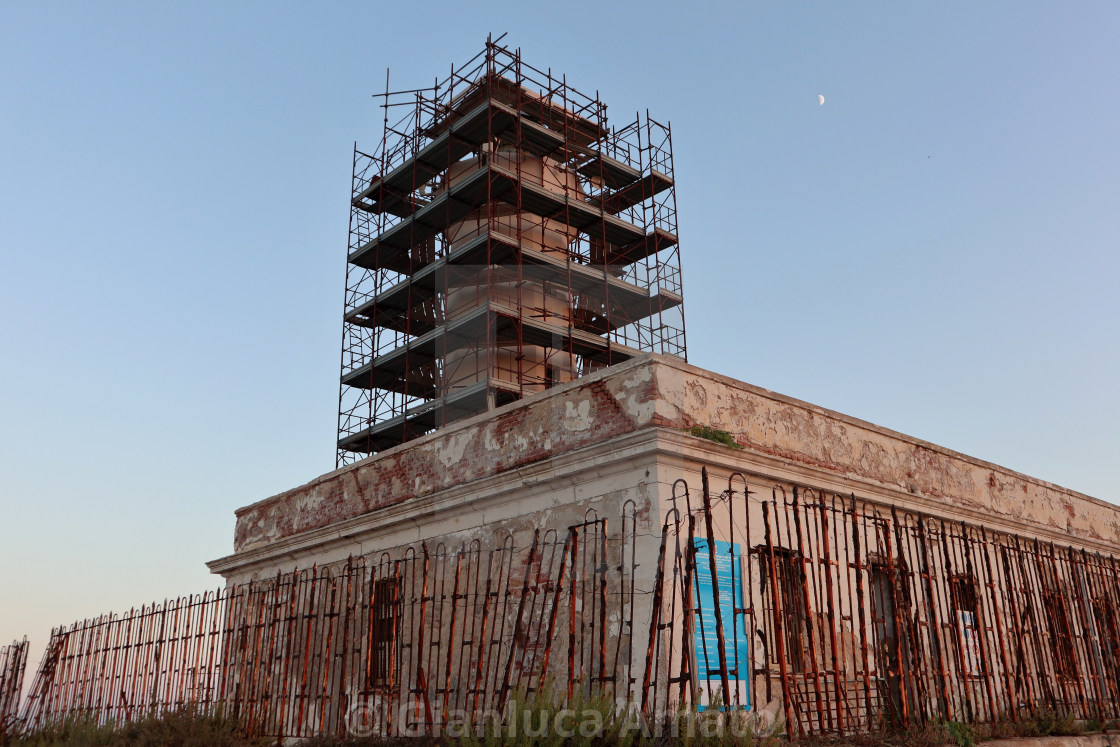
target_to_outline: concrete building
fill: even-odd
[[[514,683],[534,682],[540,668],[540,647],[557,648],[549,672],[560,682],[610,682],[611,694],[660,714],[682,702],[730,701],[805,732],[858,731],[939,718],[981,721],[1021,718],[1042,709],[1113,713],[1120,693],[1116,627],[1120,507],[853,418],[688,365],[673,356],[646,355],[461,421],[237,511],[235,553],[209,565],[233,584],[260,582],[297,567],[345,566],[350,557],[393,559],[450,556],[466,548],[518,548],[517,570],[534,564],[532,550],[552,531],[551,554],[593,550],[592,570],[578,577],[554,560],[535,560],[545,587],[517,586],[518,573],[506,582],[514,598],[544,598],[538,612],[510,612],[504,638]],[[448,637],[448,611],[456,606],[447,565],[442,594],[414,594],[444,612],[439,623],[429,616],[430,642]],[[733,446],[689,434],[697,427],[732,435]],[[548,622],[548,588],[571,597],[571,608],[555,601]],[[518,640],[512,630],[535,624],[539,640]],[[709,564],[708,546],[717,547],[721,568]],[[538,667],[521,679],[523,661]],[[717,624],[725,655],[718,658]],[[581,534],[595,521],[595,536]]]
[[[659,525],[671,503],[672,484],[682,477],[697,487],[702,464],[715,473],[742,472],[761,484],[801,485],[845,495],[850,493],[901,508],[1064,544],[1073,543],[1092,551],[1115,552],[1120,546],[1120,507],[875,425],[691,366],[672,356],[647,355],[484,414],[457,423],[236,511],[235,554],[210,563],[211,570],[234,582],[275,574],[278,569],[327,563],[435,539],[487,539],[579,522],[588,508],[619,518],[624,501],[634,500],[649,530]],[[737,450],[683,432],[694,425],[729,431],[744,448]]]

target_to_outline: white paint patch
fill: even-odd
[[[577,405],[571,401],[565,402],[565,412],[563,420],[563,424],[564,428],[570,431],[587,431],[592,425],[592,419],[590,413],[591,400],[581,400]]]
[[[270,516],[267,520],[261,523],[258,528],[260,539],[250,543],[247,547],[259,546],[275,540],[280,537],[280,532],[275,517]],[[241,550],[247,548],[237,548]]]
[[[638,393],[631,393],[627,396],[616,397],[621,400],[624,410],[635,420],[638,425],[644,425],[651,420],[655,412],[656,402],[652,401],[643,401],[642,395]],[[633,377],[623,380],[622,385],[623,392],[637,388],[652,379],[652,366],[644,366],[635,370]]]
[[[502,444],[494,438],[493,428],[488,427],[484,432],[484,447],[489,451],[497,451],[502,448]]]
[[[466,431],[448,437],[445,444],[435,444],[436,457],[444,466],[449,468],[461,461],[465,450],[477,433],[477,428],[472,428]]]
[[[324,501],[322,495],[317,491],[310,491],[297,498],[292,507],[292,512],[298,514],[313,511],[321,507]]]
[[[638,425],[643,425],[651,420],[655,412],[656,402],[652,400],[643,402],[639,400],[639,395],[634,394],[627,398],[625,408],[627,413],[635,420]]]
[[[634,377],[623,381],[623,386],[626,388],[632,388],[640,385],[646,382],[650,381],[652,373],[650,366],[643,366],[636,370]]]

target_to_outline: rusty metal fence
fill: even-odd
[[[1120,717],[1120,575],[1116,557],[1005,533],[800,486],[750,487],[745,475],[733,474],[718,494],[709,490],[707,472],[698,495],[678,480],[664,525],[655,605],[677,633],[651,637],[652,666],[644,708],[664,709],[669,703],[655,700],[657,691],[683,705],[719,700],[742,708],[779,710],[791,733],[810,734],[866,732],[933,721],[988,722],[1018,721],[1056,712],[1101,721]],[[720,604],[709,595],[706,609],[698,581],[720,589]]]
[[[512,536],[496,548],[485,549],[477,541],[452,551],[443,546],[409,548],[396,557],[352,558],[340,567],[305,570],[84,621],[53,631],[49,647],[21,711],[22,728],[30,731],[70,714],[87,714],[103,721],[118,721],[185,706],[216,706],[246,722],[255,734],[281,736],[420,733],[452,723],[480,723],[501,713],[513,691],[530,692],[565,681],[569,698],[576,687],[628,697],[635,586],[620,558],[633,556],[635,514],[630,503],[618,531],[608,543],[607,520],[594,517],[565,531],[537,531],[528,547],[515,547]]]
[[[26,665],[29,643],[26,638],[21,641],[14,641],[11,645],[0,647],[0,740],[14,730],[16,724]]]
[[[297,572],[92,619],[55,630],[19,714],[19,728],[30,730],[77,712],[114,721],[197,703],[238,717],[257,735],[425,734],[502,715],[513,694],[548,690],[561,700],[587,696],[608,698],[659,723],[682,708],[743,708],[761,724],[784,725],[789,734],[866,732],[936,720],[1009,722],[1055,711],[1099,719],[1120,718],[1120,576],[1117,559],[800,486],[764,486],[732,474],[723,490],[710,490],[706,471],[699,491],[678,480],[663,511],[626,502],[622,515],[606,520],[589,511],[586,522],[564,529],[538,530],[519,547],[510,536],[497,547],[427,545]]]

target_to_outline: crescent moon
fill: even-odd
[[[825,98],[822,94],[818,96],[819,100],[819,105],[823,106],[825,102]]]

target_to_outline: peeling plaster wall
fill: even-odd
[[[435,492],[513,470],[629,432],[647,424],[653,409],[648,360],[630,381],[619,381],[612,377],[590,377],[490,413],[451,426],[319,478],[303,486],[238,510],[234,549],[241,551]]]
[[[268,578],[293,567],[340,566],[350,557],[367,556],[375,559],[386,552],[393,558],[402,557],[407,547],[415,549],[424,541],[432,553],[455,552],[476,542],[484,551],[499,548],[511,537],[513,546],[525,551],[531,544],[536,530],[541,541],[563,543],[568,527],[599,518],[606,518],[612,554],[618,554],[617,538],[624,533],[621,518],[625,512],[634,517],[633,532],[627,524],[626,536],[638,545],[638,555],[657,554],[656,533],[659,529],[657,477],[636,468],[560,489],[554,484],[542,485],[525,495],[478,512],[479,522],[449,520],[430,514],[419,516],[399,527],[387,527],[372,521],[341,537],[324,537],[322,541],[292,552],[265,556],[253,564],[222,571],[231,584]],[[653,565],[642,565],[637,575],[646,586],[652,584]],[[616,558],[611,570],[615,573],[622,559]]]
[[[934,500],[948,509],[957,508],[996,516],[1027,529],[1035,527],[1061,532],[1073,539],[1096,540],[1120,546],[1120,507],[890,430],[659,356],[652,365],[657,395],[655,422],[674,428],[703,425],[731,432],[749,453],[780,459],[826,476],[833,475]]]
[[[1058,531],[1071,537],[1120,545],[1120,509],[1109,504],[895,432],[709,372],[666,356],[646,356],[451,426],[319,478],[303,486],[236,511],[235,552],[264,548],[282,539],[503,474],[509,474],[626,434],[652,427],[682,428],[701,424],[731,432],[745,448],[743,455],[779,461],[824,479],[836,477],[866,485],[871,492],[885,488],[964,510],[989,514],[1018,525]],[[572,517],[552,515],[555,529]],[[470,530],[472,521],[460,520],[458,528]]]

